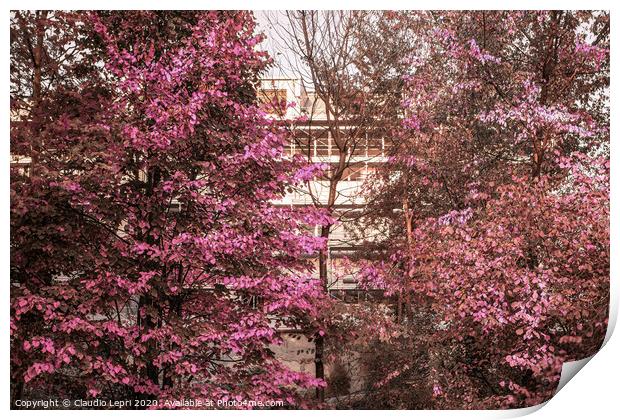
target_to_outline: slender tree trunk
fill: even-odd
[[[407,253],[408,257],[407,266],[407,271],[404,277],[403,281],[407,282],[410,280],[411,274],[410,273],[413,267],[413,215],[409,206],[406,195],[403,201],[403,209],[405,221],[407,238]],[[399,323],[403,321],[404,317],[404,312],[403,306],[405,306],[405,300],[409,303],[409,296],[407,293],[406,300],[403,296],[403,292],[399,290],[398,301],[398,305],[397,320]],[[408,284],[404,284],[402,290],[408,290]]]
[[[145,332],[149,332],[156,327],[156,323],[151,314],[154,309],[154,303],[152,298],[143,294],[139,300],[140,304],[138,309],[140,318],[141,330]],[[145,372],[147,378],[155,384],[159,385],[159,375],[158,368],[154,365],[153,361],[156,356],[156,348],[152,340],[149,340],[146,351],[147,358]],[[141,316],[140,313],[143,309],[145,312],[144,316]],[[151,398],[151,395],[145,395],[144,398]]]
[[[138,316],[141,332],[147,333],[161,325],[161,306],[149,294],[142,294],[139,299]],[[146,347],[146,365],[145,370],[146,378],[156,385],[161,386],[159,379],[159,368],[154,364],[154,360],[157,356],[157,345],[152,340],[148,340]],[[161,172],[158,167],[154,167],[147,170],[146,177],[145,194],[150,197],[161,180]],[[157,240],[149,232],[143,240],[150,245],[157,245]],[[163,277],[163,270],[155,264],[149,263],[146,269],[159,271]],[[153,220],[155,216],[152,212],[149,216],[149,225],[153,227]],[[147,399],[153,399],[153,395],[146,394],[141,397]]]
[[[46,18],[46,12],[37,12],[37,18],[35,40],[35,45],[33,49],[33,76],[32,97],[33,105],[37,104],[40,101],[42,88],[42,66],[43,44],[45,28],[42,20]]]
[[[170,310],[175,313],[177,317],[177,321],[180,321],[182,314],[182,302],[183,300],[181,296],[177,296],[170,299]],[[174,386],[174,377],[172,372],[169,366],[167,366],[164,368],[162,385],[164,389],[168,388],[169,389]],[[182,269],[179,269],[178,277],[181,278],[182,274]],[[179,346],[173,345],[174,349]]]
[[[325,380],[324,356],[325,342],[325,337],[318,334],[317,333],[314,339],[315,343],[315,378]],[[319,254],[319,277],[325,292],[328,293],[328,269],[327,265],[328,261],[328,250],[321,250]],[[325,391],[324,387],[316,387],[316,397],[319,402],[324,402],[325,396]],[[328,240],[330,235],[331,225],[321,227],[321,237]]]
[[[324,351],[324,337],[317,334],[315,338],[315,377],[319,379],[325,379],[324,362],[323,363]],[[325,387],[316,387],[316,398],[320,403],[324,402],[325,398]]]
[[[32,81],[32,100],[30,118],[32,120],[34,116],[32,112],[37,113],[40,106],[42,93],[42,62],[44,50],[45,19],[47,19],[47,11],[40,11],[36,13],[36,23],[35,44],[32,49],[33,78]],[[33,134],[31,145],[31,176],[35,176],[37,172],[37,166],[41,149],[40,139],[37,132]],[[35,127],[35,131],[38,131]]]

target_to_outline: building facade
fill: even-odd
[[[264,110],[274,117],[289,122],[292,133],[286,153],[290,155],[300,154],[306,157],[310,163],[323,163],[328,169],[323,178],[316,178],[302,187],[297,188],[278,201],[277,205],[298,206],[325,206],[329,201],[330,179],[331,173],[343,159],[345,167],[341,177],[337,182],[335,199],[332,209],[337,222],[332,228],[328,243],[328,264],[329,290],[334,295],[356,299],[361,298],[359,289],[351,273],[352,266],[345,264],[347,256],[352,254],[361,244],[360,239],[353,233],[353,223],[361,214],[365,204],[363,189],[365,180],[387,161],[388,140],[377,130],[364,130],[354,123],[340,123],[338,128],[348,140],[344,152],[342,145],[337,146],[333,133],[333,119],[329,118],[325,105],[316,94],[305,87],[300,79],[262,79],[258,97]],[[315,234],[319,234],[318,227],[315,227]]]

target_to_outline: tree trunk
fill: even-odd
[[[407,239],[407,251],[408,259],[406,267],[407,272],[404,277],[403,281],[408,282],[411,276],[411,271],[413,267],[413,217],[406,195],[403,201],[403,209],[405,220]],[[398,297],[398,302],[397,323],[403,322],[404,314],[403,306],[410,301],[410,297],[407,291],[406,300],[403,296],[402,290],[400,291]],[[404,290],[408,290],[408,284],[404,284],[402,288]]]
[[[315,338],[315,377],[321,379],[325,379],[324,365],[323,360],[324,354],[324,337],[317,334]],[[325,398],[325,387],[316,387],[316,398],[320,403],[324,402]]]
[[[149,332],[157,326],[150,313],[153,309],[154,305],[151,297],[144,295],[140,297],[139,309],[140,323],[141,330],[145,332]],[[146,364],[146,378],[159,386],[159,373],[158,368],[154,365],[153,361],[156,356],[156,348],[151,339],[148,342],[146,352],[147,359]],[[140,311],[144,308],[145,312],[146,312],[144,316],[140,316]],[[154,397],[151,395],[145,395],[144,398],[149,398]]]
[[[42,92],[42,61],[44,50],[44,43],[45,25],[44,21],[47,17],[47,11],[36,12],[36,23],[35,44],[32,51],[33,72],[32,89],[32,100],[30,116],[31,121],[34,119],[33,110],[35,114],[40,107]],[[31,149],[31,176],[35,176],[37,171],[37,165],[41,151],[40,137],[36,133],[32,136]],[[41,123],[37,123],[36,127]]]
[[[324,359],[325,338],[322,335],[316,334],[314,338],[315,344],[315,378],[325,380]],[[325,292],[328,293],[328,272],[327,268],[328,256],[328,250],[321,250],[319,254],[319,277]],[[322,387],[316,387],[316,397],[319,402],[324,402],[325,396],[325,389]],[[329,239],[331,225],[321,227],[321,237],[324,238]]]

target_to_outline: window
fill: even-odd
[[[354,147],[352,150],[352,155],[358,157],[366,157],[367,155],[367,138],[360,138],[354,142]]]
[[[304,134],[303,134],[291,140],[293,148],[292,149],[293,152],[303,154],[301,155],[312,157],[314,154],[314,146],[308,137]]]
[[[261,107],[264,111],[271,114],[282,115],[286,112],[287,102],[287,89],[263,89],[258,92],[258,100]]]
[[[364,164],[352,164],[344,170],[342,179],[349,181],[356,181],[363,180],[365,176],[365,171]]]
[[[382,154],[383,147],[383,143],[382,139],[372,138],[373,139],[368,139],[368,156],[371,157],[381,156]]]
[[[330,155],[330,146],[329,141],[330,139],[326,136],[321,136],[317,138],[316,139],[316,156],[320,156],[321,157]]]

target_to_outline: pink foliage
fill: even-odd
[[[286,134],[255,105],[255,79],[270,60],[255,47],[262,36],[254,34],[255,24],[250,12],[200,12],[125,12],[74,14],[88,35],[102,44],[95,60],[105,63],[105,78],[90,78],[100,91],[103,107],[83,113],[78,107],[60,121],[79,128],[63,137],[53,163],[61,166],[62,158],[74,152],[67,145],[79,145],[76,160],[86,156],[82,171],[67,171],[37,173],[29,179],[14,178],[14,188],[24,191],[13,203],[23,219],[12,219],[16,239],[12,257],[21,281],[12,291],[12,339],[21,351],[12,352],[16,378],[28,386],[58,394],[69,387],[91,397],[123,394],[152,399],[187,398],[282,400],[298,405],[300,389],[325,385],[306,374],[294,372],[273,357],[272,347],[282,343],[280,329],[286,327],[314,334],[318,326],[312,324],[324,300],[324,291],[313,278],[306,256],[324,247],[326,242],[307,233],[305,225],[326,222],[322,213],[277,207],[271,202],[315,170],[283,157]],[[46,255],[29,255],[29,234],[51,247]],[[36,227],[27,218],[48,211],[47,222]],[[57,131],[53,122],[45,133]]]

